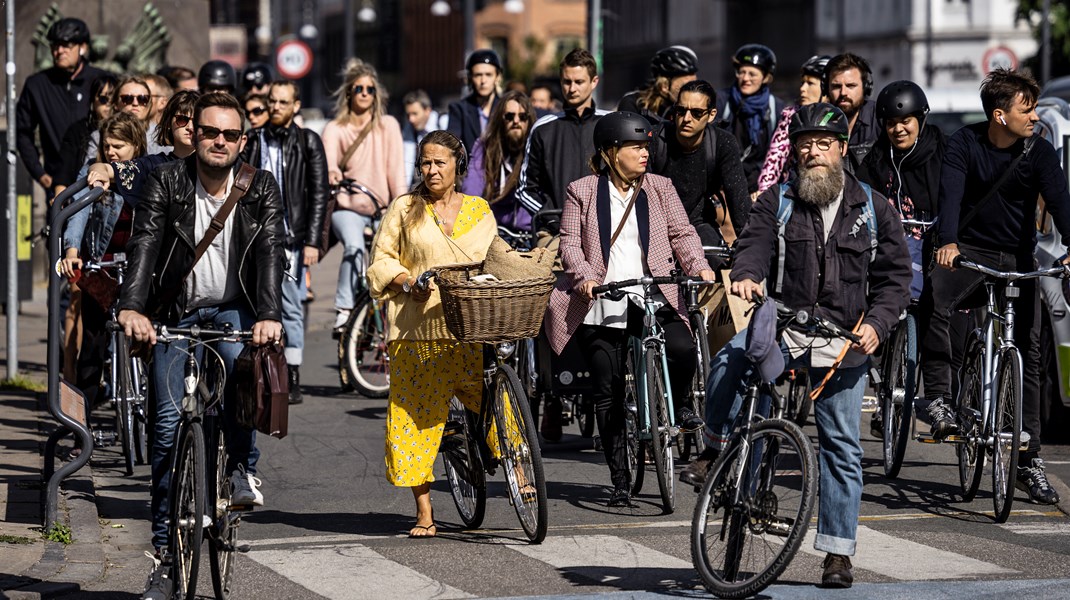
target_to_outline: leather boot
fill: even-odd
[[[289,405],[299,404],[303,402],[303,395],[300,387],[299,366],[288,366],[289,386]]]

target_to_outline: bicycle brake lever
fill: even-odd
[[[612,301],[618,301],[624,298],[625,294],[624,290],[612,290],[601,295],[605,298]]]

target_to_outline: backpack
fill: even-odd
[[[774,293],[778,295],[782,292],[783,280],[782,275],[785,269],[786,251],[785,230],[793,212],[794,201],[785,194],[788,188],[788,183],[783,183],[778,186],[779,206],[777,212],[778,241],[777,256],[777,269],[774,287]],[[862,216],[865,221],[870,240],[870,262],[875,261],[878,243],[877,234],[877,223],[873,201],[872,188],[866,183],[858,182],[867,196],[867,202],[862,211]]]

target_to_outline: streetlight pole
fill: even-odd
[[[343,42],[344,54],[342,62],[343,66],[349,59],[354,57],[355,51],[354,43],[355,33],[354,12],[353,7],[355,0],[344,0],[344,17]]]
[[[605,69],[602,60],[602,22],[601,18],[602,12],[602,4],[601,0],[588,0],[588,25],[587,29],[588,35],[588,50],[595,59],[600,68]],[[594,93],[594,97],[596,104],[600,101],[600,88],[595,88]]]
[[[475,13],[475,0],[463,0],[464,24],[464,56],[462,60],[462,65],[474,50],[474,31],[475,27],[474,23]]]
[[[1042,85],[1047,85],[1050,79],[1051,73],[1051,25],[1050,20],[1051,0],[1044,0],[1042,12],[1042,31],[1041,54],[1041,79]]]
[[[5,14],[7,96],[7,202],[7,293],[6,314],[7,336],[7,378],[14,379],[18,373],[18,229],[17,225],[18,203],[16,188],[17,162],[15,158],[16,138],[15,115],[16,107],[15,84],[16,72],[14,23],[15,19],[14,0],[7,0]]]

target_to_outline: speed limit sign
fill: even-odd
[[[276,51],[276,65],[278,73],[287,79],[298,80],[308,75],[312,68],[313,60],[312,51],[308,44],[301,40],[291,39],[280,44]]]

